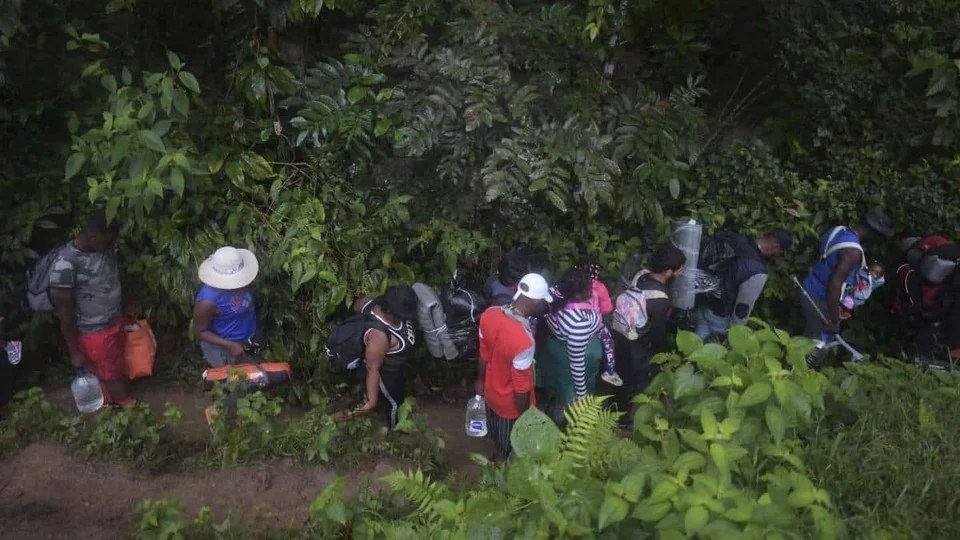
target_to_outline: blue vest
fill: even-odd
[[[245,342],[253,337],[256,331],[256,319],[253,295],[249,287],[236,290],[223,290],[204,285],[196,296],[196,301],[206,300],[216,305],[217,311],[211,322],[211,331],[219,337],[236,342]]]
[[[830,252],[830,248],[842,243],[853,243],[860,246],[859,237],[852,231],[845,227],[841,227],[836,231],[837,227],[833,227],[826,232],[822,238],[818,253],[819,259],[803,282],[804,289],[816,300],[826,300],[828,283],[832,274],[838,263],[840,249]],[[856,265],[845,279],[847,284],[855,287],[857,282],[857,274],[860,269],[861,265]],[[830,253],[824,258],[824,253]]]

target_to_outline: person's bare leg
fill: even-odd
[[[109,381],[103,381],[104,386],[106,386],[111,398],[113,404],[125,404],[130,399],[128,381],[121,379],[117,380]]]

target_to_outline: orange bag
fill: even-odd
[[[249,363],[243,363],[206,369],[202,374],[203,381],[209,385],[218,382],[224,382],[239,379],[237,373],[246,373],[248,382],[258,387],[270,387],[290,381],[292,374],[290,364],[281,362],[268,362],[259,364]]]
[[[126,332],[126,343],[124,353],[124,365],[127,377],[131,380],[152,375],[156,356],[157,347],[155,337],[149,324],[146,320],[140,320],[133,324],[129,324],[124,327]]]

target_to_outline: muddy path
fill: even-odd
[[[302,465],[281,461],[262,462],[240,467],[210,468],[173,467],[169,472],[153,474],[124,463],[90,460],[79,457],[71,450],[55,443],[35,443],[0,461],[0,538],[21,539],[99,539],[130,538],[135,507],[140,500],[173,497],[181,501],[192,516],[204,506],[210,506],[216,521],[228,516],[279,531],[300,528],[307,516],[307,510],[314,497],[339,474],[347,477],[347,493],[354,493],[365,476],[377,479],[398,468],[409,468],[410,464],[390,457],[374,458],[349,470]],[[463,431],[463,402],[418,401],[417,412],[425,416],[430,426],[442,431],[446,444],[448,467],[439,473],[465,483],[477,478],[480,469],[470,458],[471,453],[491,454],[491,441],[468,438]],[[182,421],[178,429],[187,440],[207,436],[203,410],[209,403],[201,392],[187,385],[166,384],[141,386],[136,392],[158,414],[169,401],[182,410]],[[69,405],[69,390],[52,388],[47,394],[54,402]]]

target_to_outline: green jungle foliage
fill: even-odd
[[[8,417],[0,421],[0,453],[5,454],[37,441],[54,440],[87,456],[131,462],[140,467],[158,472],[179,466],[231,466],[259,460],[288,459],[296,463],[347,468],[369,461],[372,456],[391,456],[409,461],[424,470],[437,471],[445,466],[444,439],[428,427],[424,418],[414,412],[414,399],[407,399],[398,411],[398,425],[393,433],[374,420],[367,417],[338,422],[327,410],[330,404],[314,394],[311,399],[315,407],[307,413],[288,411],[281,417],[282,399],[261,393],[238,391],[242,382],[236,381],[211,391],[213,407],[217,413],[208,431],[197,437],[177,429],[182,413],[175,405],[167,404],[161,415],[154,414],[145,402],[121,409],[105,408],[95,415],[86,416],[64,411],[46,398],[41,388],[32,388],[16,395]],[[227,402],[235,402],[235,408],[228,409]]]
[[[720,227],[757,232],[781,224],[803,239],[800,248],[778,264],[760,313],[785,325],[795,316],[788,276],[809,266],[816,237],[829,224],[851,222],[867,204],[884,204],[900,233],[952,233],[960,223],[958,207],[960,26],[957,1],[665,1],[583,2],[228,0],[170,2],[11,0],[0,6],[0,183],[4,187],[0,287],[10,330],[28,334],[28,348],[50,347],[51,317],[28,317],[21,303],[25,271],[36,257],[64,241],[92,208],[102,207],[123,226],[120,249],[127,290],[152,320],[166,346],[180,356],[189,350],[189,319],[198,263],[223,243],[252,248],[262,260],[256,300],[274,358],[291,360],[301,376],[314,371],[330,321],[357,295],[378,293],[391,283],[421,280],[442,286],[455,268],[480,280],[491,272],[491,247],[530,246],[560,268],[589,253],[612,279],[628,256],[662,238],[673,218],[693,215],[711,231]],[[897,262],[893,246],[877,246],[877,254]]]
[[[285,532],[286,537],[329,538],[913,538],[955,537],[960,523],[954,486],[960,470],[952,458],[958,442],[950,423],[958,411],[960,384],[954,374],[927,373],[895,361],[811,371],[803,362],[811,342],[758,322],[754,328],[733,327],[729,346],[702,344],[694,334],[681,332],[676,340],[680,352],[659,357],[665,368],[645,394],[637,395],[634,430],[627,434],[615,432],[617,414],[606,409],[603,398],[587,397],[567,409],[568,428],[563,433],[541,412],[533,408],[518,420],[512,436],[516,457],[501,467],[476,457],[483,466],[482,480],[463,487],[437,480],[420,471],[394,472],[382,479],[388,487],[383,493],[367,488],[348,498],[342,478],[317,495],[303,530]],[[253,537],[267,533],[239,524],[227,530],[214,528],[208,512],[190,520],[175,501],[145,501],[137,511],[137,538],[196,538]],[[163,535],[163,531],[180,531],[181,536]]]
[[[555,271],[591,254],[612,280],[629,257],[664,237],[673,219],[694,215],[711,231],[721,228],[753,232],[784,225],[801,239],[797,249],[776,263],[758,313],[780,327],[790,327],[798,313],[787,276],[809,268],[818,235],[830,224],[852,222],[866,205],[880,204],[892,215],[897,234],[954,234],[960,227],[960,3],[954,0],[636,1],[236,0],[145,2],[134,0],[0,1],[0,213],[0,296],[7,333],[24,337],[29,359],[58,355],[53,317],[28,315],[23,304],[24,274],[36,258],[67,239],[90,210],[101,207],[122,226],[119,248],[126,289],[155,326],[169,357],[192,358],[189,323],[197,264],[222,244],[250,247],[262,261],[255,295],[272,358],[292,361],[300,381],[323,370],[322,346],[329,326],[358,295],[376,294],[390,284],[418,280],[442,286],[455,269],[475,280],[489,275],[496,250],[525,245],[543,253]],[[561,434],[531,411],[516,432],[518,460],[504,468],[486,467],[483,482],[461,489],[416,473],[394,473],[387,494],[368,489],[347,504],[337,483],[316,499],[303,534],[310,537],[765,537],[957,537],[954,509],[956,382],[895,365],[813,373],[800,365],[804,344],[771,327],[734,330],[728,348],[681,333],[664,375],[638,401],[634,433],[619,439],[602,400],[587,399],[568,411],[569,429]],[[237,416],[220,415],[199,459],[218,464],[285,455],[320,464],[357,450],[411,456],[429,468],[442,445],[413,420],[409,431],[426,440],[409,446],[376,433],[371,422],[339,425],[323,413],[285,419],[273,399],[256,394],[243,398]],[[22,396],[0,434],[5,449],[35,437],[56,437],[93,455],[162,462],[175,454],[167,436],[177,410],[157,416],[144,409],[70,420],[34,390]],[[204,513],[190,519],[174,501],[142,504],[135,535],[146,538],[243,537]],[[872,309],[852,325],[876,350],[899,351],[901,336]],[[900,257],[893,244],[873,248],[892,268]]]

